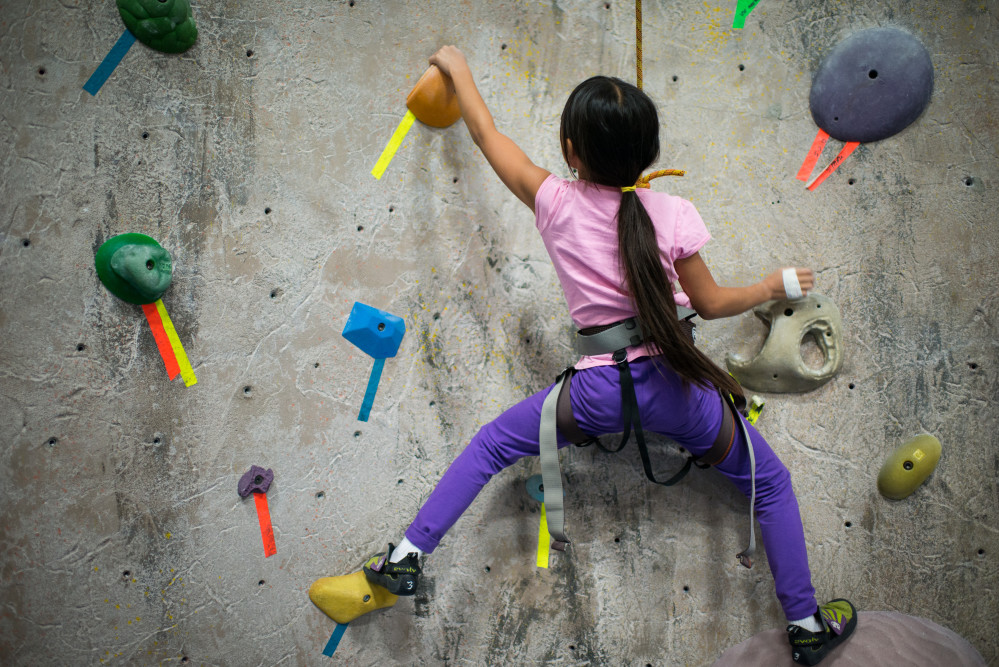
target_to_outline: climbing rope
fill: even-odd
[[[642,5],[641,0],[636,0],[636,37],[637,53],[636,57],[637,73],[637,87],[641,90],[643,86],[643,73],[642,62],[643,58],[642,51]]]
[[[650,180],[663,176],[685,176],[685,170],[671,169],[662,169],[650,173],[640,177],[634,187],[641,188],[650,188]]]

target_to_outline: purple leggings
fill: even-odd
[[[525,456],[538,456],[540,413],[547,389],[520,402],[481,429],[446,472],[405,533],[407,538],[424,552],[431,553],[493,475]],[[747,423],[756,458],[756,513],[779,600],[788,620],[796,620],[816,613],[817,605],[811,581],[799,508],[791,486],[790,475],[763,437]],[[630,363],[643,428],[674,440],[697,457],[709,451],[721,424],[723,405],[717,391],[691,386],[687,392],[676,374],[644,358]],[[602,366],[578,371],[572,379],[570,393],[573,412],[582,431],[599,435],[623,431],[619,372],[616,366]],[[716,467],[748,497],[750,492],[749,456],[741,429],[736,428],[735,441],[726,459]],[[570,444],[559,435],[559,448]]]

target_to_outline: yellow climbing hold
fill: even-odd
[[[309,596],[315,605],[337,623],[346,624],[367,613],[379,609],[393,606],[399,598],[383,587],[369,583],[362,570],[345,576],[320,578],[313,583],[309,591]]]
[[[934,470],[941,456],[942,448],[938,439],[931,435],[923,434],[911,439],[896,449],[889,457],[880,470],[877,481],[878,490],[885,497],[895,500],[901,500],[913,493],[927,478]]]

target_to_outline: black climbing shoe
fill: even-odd
[[[857,611],[848,600],[837,599],[820,606],[816,616],[824,628],[820,633],[814,633],[796,625],[788,625],[787,631],[793,659],[795,663],[809,666],[816,665],[853,633],[857,624]]]
[[[419,555],[414,552],[408,554],[401,562],[393,563],[387,560],[394,550],[394,545],[389,543],[387,552],[375,554],[365,563],[363,570],[369,582],[383,587],[393,594],[401,596],[411,596],[416,593],[418,578],[421,572],[419,564]]]

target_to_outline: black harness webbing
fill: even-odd
[[[570,389],[574,367],[569,367],[558,376],[555,385],[543,403],[540,433],[543,484],[549,531],[553,537],[552,548],[563,551],[568,541],[564,533],[563,496],[558,458],[556,429],[577,446],[587,446],[595,442],[605,451],[613,453],[620,451],[627,443],[633,427],[646,478],[657,484],[670,487],[680,481],[694,464],[703,469],[720,463],[727,457],[734,442],[736,420],[742,429],[750,450],[752,485],[750,546],[738,556],[743,565],[751,567],[751,557],[755,549],[754,511],[755,497],[755,459],[748,433],[732,398],[721,395],[723,406],[722,422],[712,447],[701,457],[688,456],[684,466],[667,480],[658,480],[654,474],[641,422],[632,374],[627,358],[627,348],[641,343],[644,337],[636,320],[632,318],[615,324],[581,331],[577,334],[577,348],[584,356],[612,352],[620,374],[624,428],[620,443],[614,448],[606,447],[597,437],[588,435],[579,428],[571,408]],[[697,313],[678,306],[678,316],[685,331],[692,341],[694,325],[690,320]]]

